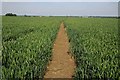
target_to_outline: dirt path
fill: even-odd
[[[49,65],[48,65],[46,74],[45,74],[44,78],[72,78],[72,76],[74,73],[75,66],[74,59],[70,57],[72,56],[68,55],[69,45],[68,38],[64,28],[64,23],[61,23],[59,32],[58,33],[55,43],[53,49],[53,53],[52,60]]]

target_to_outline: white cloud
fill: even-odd
[[[2,0],[2,2],[116,2],[120,1],[120,0]]]

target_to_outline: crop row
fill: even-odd
[[[70,45],[70,50],[76,61],[77,68],[76,68],[74,77],[75,79],[82,78],[119,78],[120,71],[119,56],[120,55],[118,51],[118,28],[117,19],[107,18],[77,18],[71,17],[66,18],[60,17],[29,17],[3,17],[2,42],[3,47],[2,52],[2,75],[3,79],[15,78],[26,79],[39,78],[43,78],[44,73],[48,62],[50,59],[52,55],[52,49],[55,38],[57,33],[59,29],[60,22],[63,18],[65,23],[69,39]]]
[[[49,60],[51,58],[52,52],[52,48],[54,40],[56,36],[57,32],[59,28],[60,23],[59,19],[54,18],[50,18],[42,17],[44,18],[34,17],[36,18],[30,17],[3,17],[3,38],[2,42],[3,46],[2,55],[2,78],[4,79],[15,78],[26,79],[39,78],[43,78],[44,73]],[[31,30],[33,31],[28,31]]]
[[[120,55],[118,51],[118,26],[117,19],[103,18],[69,18],[65,20],[65,24],[66,26],[69,39],[71,47],[70,45],[70,48],[71,52],[74,57],[76,61],[77,68],[76,69],[74,78],[76,79],[81,78],[88,78],[86,79],[95,78],[100,78],[100,79],[104,78],[115,79],[120,78],[119,76],[120,72],[119,55]]]

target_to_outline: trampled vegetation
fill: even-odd
[[[52,49],[54,41],[56,37],[57,32],[58,32],[61,21],[64,19],[64,21],[69,39],[70,45],[70,49],[71,53],[74,57],[75,58],[77,67],[75,71],[74,79],[81,78],[111,78],[116,79],[114,78],[119,78],[120,70],[119,58],[118,47],[118,26],[117,19],[113,18],[81,18],[67,17],[69,18],[61,17],[3,17],[2,42],[3,46],[2,55],[2,70],[3,74],[2,75],[4,79],[7,78],[22,78],[20,79],[27,78],[42,78],[44,74],[47,64],[50,59],[52,55]]]

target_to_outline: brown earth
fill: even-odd
[[[68,54],[69,52],[69,44],[67,34],[64,27],[64,23],[62,22],[60,26],[60,28],[56,39],[54,44],[53,51],[52,61],[50,61],[49,65],[48,65],[46,73],[44,77],[44,79],[49,78],[72,78],[73,74],[74,76],[75,63],[73,58]]]

